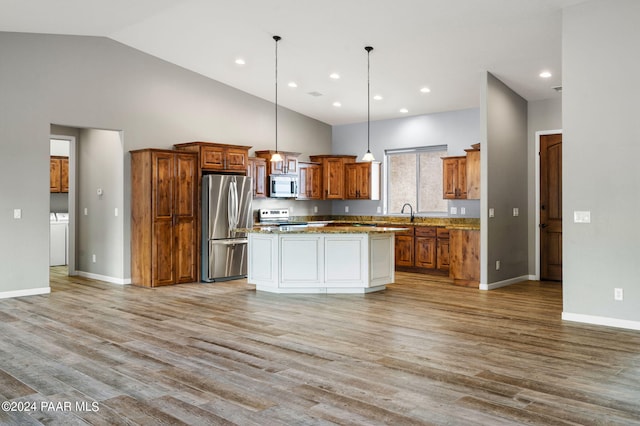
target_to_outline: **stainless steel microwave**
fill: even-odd
[[[298,196],[298,175],[269,175],[269,181],[270,197],[279,198],[294,198]]]

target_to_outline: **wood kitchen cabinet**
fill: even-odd
[[[309,157],[311,162],[317,162],[321,164],[322,172],[322,199],[345,199],[346,194],[345,187],[345,164],[355,163],[357,156],[353,155],[313,155]]]
[[[199,168],[203,171],[221,172],[228,173],[241,174],[246,175],[248,166],[248,152],[251,146],[232,145],[222,144],[211,142],[189,142],[187,143],[175,144],[174,149],[179,150],[190,151],[198,153],[199,157]]]
[[[450,229],[450,276],[453,280],[454,284],[463,286],[478,287],[480,279],[480,231],[467,229]]]
[[[153,149],[131,151],[132,210],[131,227],[131,263],[132,284],[141,286],[152,287],[197,281],[197,246],[199,239],[197,228],[198,199],[197,195],[198,179],[198,156],[196,152]]]
[[[320,163],[302,162],[298,162],[299,186],[299,193],[297,199],[303,199],[307,200],[312,199],[322,199],[322,169]]]
[[[396,270],[399,267],[414,267],[414,227],[410,227],[407,231],[396,232],[395,237],[395,260]]]
[[[272,156],[276,151],[272,150],[265,150],[261,151],[256,151],[255,155],[266,160],[269,166],[269,175],[280,174],[298,174],[298,158],[300,153],[281,151],[277,152],[283,157],[283,161],[270,161]]]
[[[454,157],[443,157],[443,199],[467,199],[466,166],[466,156],[456,156]]]
[[[361,162],[359,163],[349,163],[344,165],[345,175],[345,199],[357,199],[380,200],[380,162]]]
[[[436,261],[436,268],[441,271],[446,272],[450,271],[450,245],[449,230],[445,228],[438,227],[436,231]]]
[[[406,271],[428,273],[448,273],[449,269],[449,237],[448,232],[445,228],[432,226],[411,226],[409,230],[396,233],[395,242],[395,265],[397,270]]]
[[[266,198],[267,196],[267,163],[266,159],[258,157],[249,157],[248,162],[247,176],[251,177],[253,180],[253,199]]]
[[[69,161],[68,157],[60,156],[50,156],[50,192],[55,193],[67,193],[69,190]]]
[[[465,149],[466,155],[466,182],[467,190],[466,199],[480,199],[480,144],[474,144],[472,149]]]
[[[414,242],[415,248],[415,257],[414,266],[421,268],[432,269],[436,268],[436,227],[415,227],[415,238]]]

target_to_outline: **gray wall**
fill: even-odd
[[[637,227],[640,208],[638,160],[640,156],[640,121],[638,117],[638,100],[640,93],[640,56],[637,52],[640,38],[640,3],[636,0],[596,0],[566,9],[563,18],[563,182],[564,300],[564,314],[585,315],[590,322],[605,318],[634,321],[636,328],[640,327],[640,232]],[[591,211],[591,224],[573,224],[573,211]],[[614,301],[614,290],[617,286],[624,289],[624,301]]]
[[[130,277],[130,258],[129,254],[130,180],[129,150],[148,147],[170,148],[173,143],[201,140],[253,146],[252,150],[273,148],[274,120],[273,104],[104,38],[10,33],[0,33],[0,155],[4,161],[0,173],[0,233],[3,237],[0,247],[0,293],[49,287],[49,173],[49,139],[52,123],[70,127],[122,131],[123,145],[120,165],[124,171],[122,194],[123,198],[123,229],[120,247],[103,247],[123,254],[122,265],[105,270],[94,269],[98,264],[89,264],[88,271],[120,279]],[[282,108],[279,118],[279,148],[294,149],[306,153],[331,153],[331,126]],[[12,219],[15,208],[23,209],[22,219]]]
[[[486,73],[486,79],[483,83],[481,97],[481,115],[483,119],[483,142],[481,160],[481,285],[491,286],[528,276],[528,221],[527,112],[527,102],[511,89],[490,73]],[[488,210],[494,208],[495,217],[489,218]],[[519,208],[519,216],[513,217],[513,208]],[[500,269],[496,271],[496,261],[501,261]]]
[[[449,155],[465,155],[465,149],[480,141],[480,113],[478,109],[467,109],[463,110],[386,120],[372,121],[370,129],[370,148],[377,161],[383,161],[385,149],[407,148],[438,145],[447,145]],[[366,151],[367,143],[367,122],[333,127],[332,149],[334,154],[357,155],[359,162]],[[349,205],[349,215],[376,215],[378,207],[383,207],[383,201],[346,200],[333,202],[333,214],[345,214],[345,206]],[[466,217],[479,217],[479,201],[475,200],[449,201],[449,206],[466,207]],[[384,179],[385,173],[383,169],[382,174]]]

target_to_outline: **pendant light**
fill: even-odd
[[[367,104],[368,102],[367,109],[367,151],[363,157],[361,161],[370,162],[376,160],[370,150],[370,68],[369,61],[370,53],[374,48],[370,46],[366,46],[365,49],[367,52]]]
[[[278,90],[278,43],[281,39],[281,36],[274,35],[273,38],[275,41],[275,153],[272,154],[270,161],[273,162],[283,161],[282,157],[278,151]]]

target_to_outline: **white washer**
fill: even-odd
[[[67,265],[68,235],[68,213],[50,213],[50,266]]]

